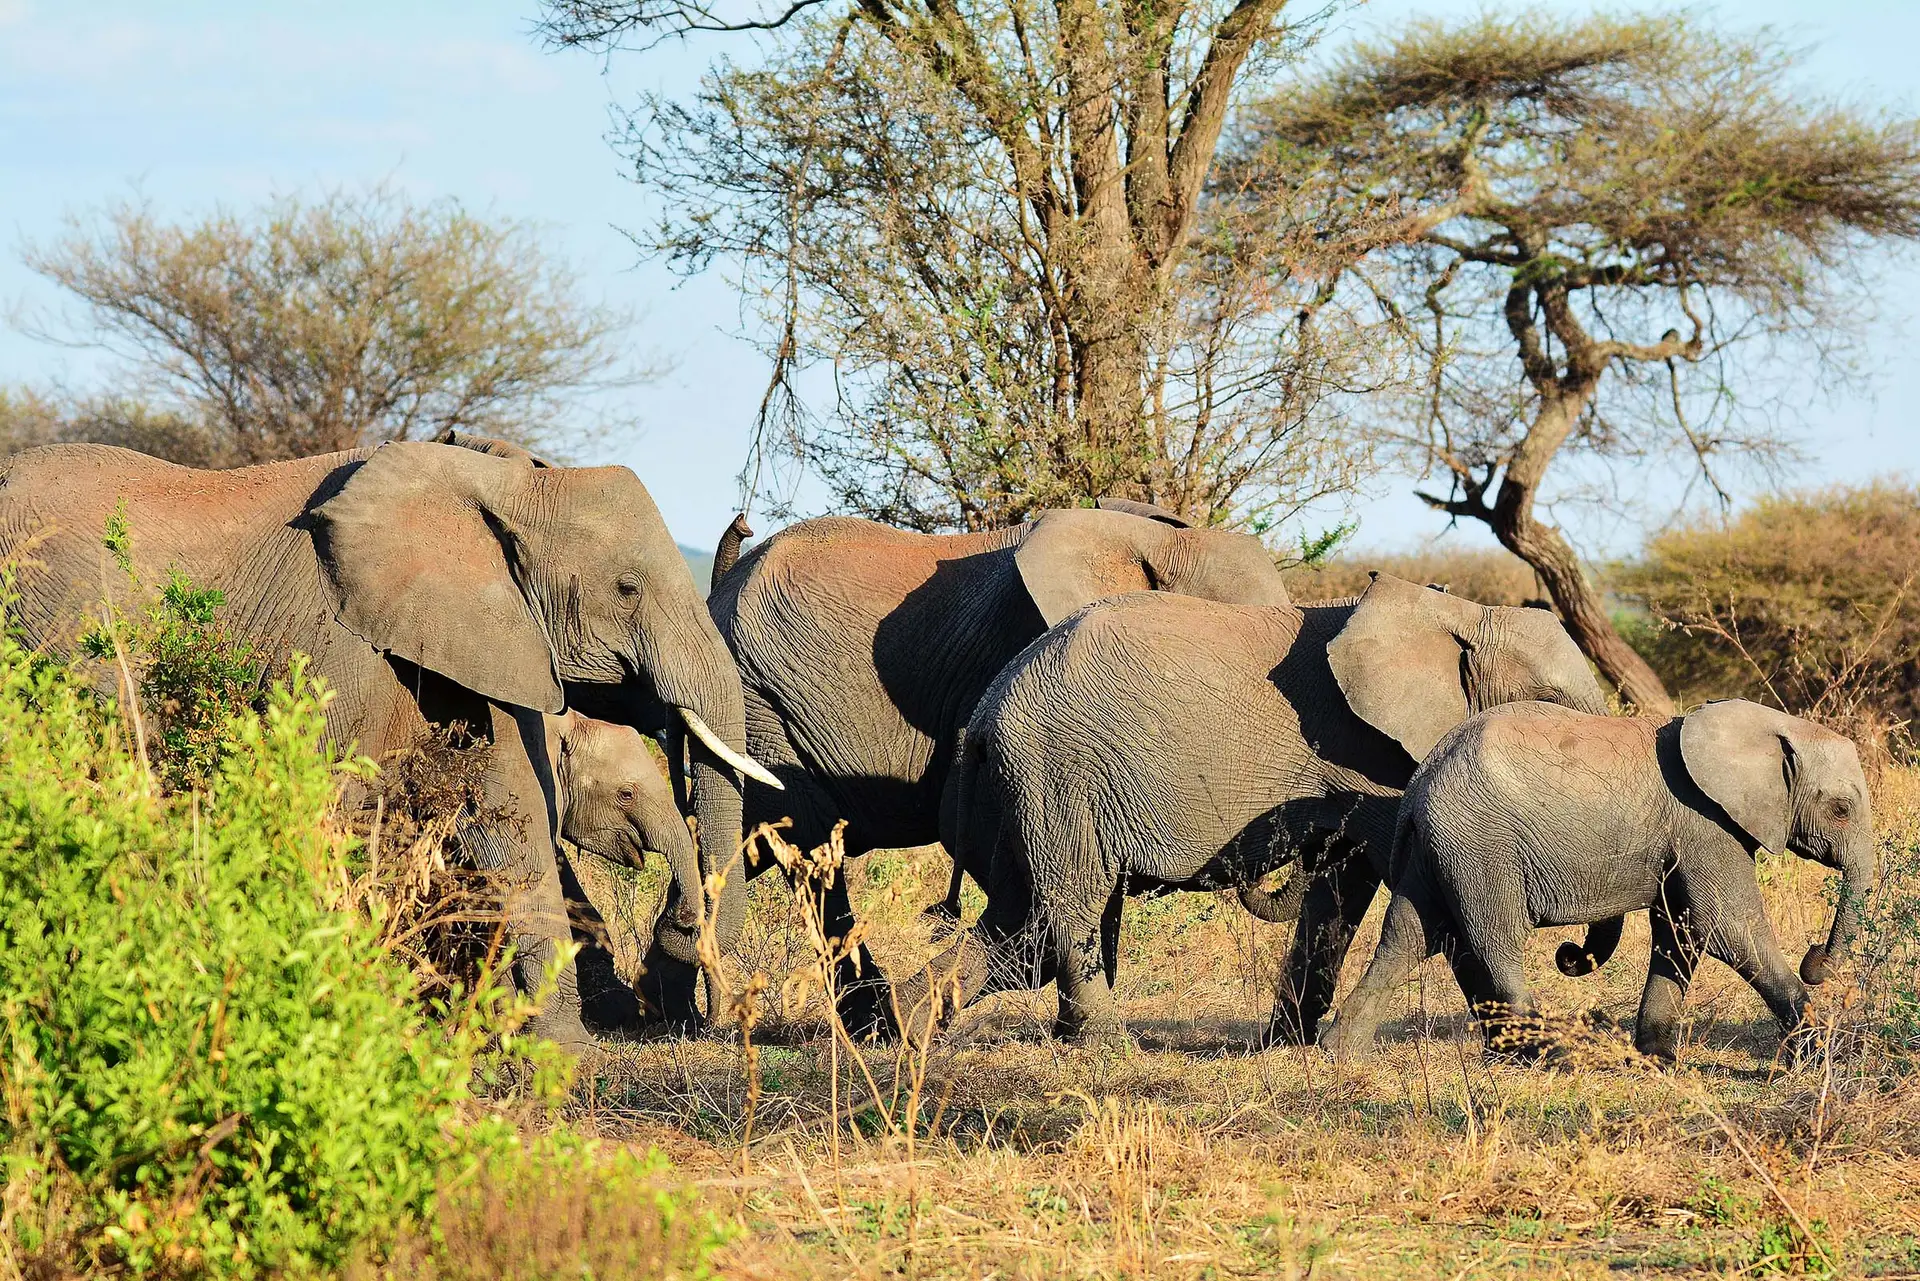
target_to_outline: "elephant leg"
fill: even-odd
[[[933,919],[944,927],[956,926],[960,919],[962,895],[966,871],[958,859],[953,858],[949,887],[944,898],[926,908],[923,914]]]
[[[1124,884],[1115,890],[1102,914],[1101,923],[1101,952],[1103,969],[1108,988],[1113,988],[1117,982],[1117,964],[1122,917],[1126,896]]]
[[[1757,883],[1750,875],[1737,874],[1714,886],[1714,893],[1688,894],[1695,907],[1695,922],[1709,954],[1722,961],[1757,990],[1785,1032],[1792,1033],[1803,1025],[1809,997],[1806,987],[1782,953],[1773,928],[1760,899]]]
[[[1677,1060],[1682,1017],[1687,993],[1701,953],[1684,896],[1670,881],[1650,911],[1652,946],[1649,971],[1636,1023],[1635,1046],[1641,1053],[1670,1062]]]
[[[1116,886],[1099,916],[1078,910],[1058,913],[1048,918],[1048,937],[1059,994],[1059,1011],[1053,1032],[1056,1037],[1067,1040],[1124,1042],[1128,1036],[1114,1000],[1104,944],[1111,918],[1113,935],[1117,938],[1122,892]]]
[[[1523,956],[1524,943],[1533,926],[1527,915],[1525,886],[1518,867],[1510,863],[1484,861],[1472,869],[1472,884],[1461,884],[1459,877],[1448,877],[1445,892],[1456,922],[1458,946],[1448,950],[1450,961],[1471,1013],[1482,1023],[1490,1049],[1536,1058],[1546,1047],[1528,1031],[1536,1011],[1526,980]]]
[[[849,1035],[857,1040],[890,1038],[899,1032],[893,1015],[891,987],[864,942],[837,964],[838,1014]],[[829,940],[849,937],[856,924],[847,886],[846,870],[843,865],[822,890],[821,909],[824,934]]]
[[[1380,943],[1359,983],[1342,1004],[1335,1019],[1321,1039],[1321,1046],[1338,1059],[1358,1058],[1371,1050],[1392,993],[1411,978],[1419,966],[1441,948],[1447,933],[1434,896],[1424,883],[1396,890],[1386,912]],[[1282,1011],[1276,1010],[1267,1040],[1271,1044],[1278,1039],[1276,1034],[1285,1030]]]
[[[493,747],[484,787],[489,806],[506,810],[516,821],[473,828],[463,835],[463,843],[479,866],[502,872],[507,880],[504,911],[510,941],[516,951],[512,971],[521,992],[537,992],[552,974],[556,986],[526,1027],[527,1032],[573,1047],[592,1043],[582,1020],[576,968],[572,962],[556,967],[560,945],[571,941],[571,927],[553,839],[555,806],[553,762],[547,761],[545,731],[536,714],[493,705],[490,710]]]
[[[631,1031],[639,1026],[644,1012],[634,989],[619,979],[605,919],[587,894],[571,861],[562,855],[559,862],[562,891],[565,898],[573,940],[579,948],[575,962],[583,1016],[590,1028],[602,1031]]]
[[[1276,1010],[1268,1035],[1277,1043],[1302,1045],[1312,1043],[1320,1021],[1330,1010],[1351,940],[1381,884],[1381,876],[1364,853],[1347,845],[1329,850],[1331,863],[1317,867],[1304,895],[1290,955],[1276,995]]]

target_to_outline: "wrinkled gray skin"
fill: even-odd
[[[228,471],[200,471],[105,446],[59,446],[29,451],[0,463],[0,554],[32,548],[18,609],[31,642],[66,651],[109,589],[124,602],[132,588],[106,557],[100,538],[109,515],[124,503],[139,581],[152,591],[175,566],[201,585],[225,592],[224,622],[277,656],[302,651],[338,694],[326,711],[330,735],[374,757],[409,745],[427,724],[463,722],[494,741],[486,801],[532,817],[519,832],[470,831],[470,853],[483,865],[506,867],[525,888],[507,905],[520,954],[518,980],[531,985],[549,963],[568,927],[553,843],[555,770],[536,713],[557,711],[578,690],[624,721],[651,727],[675,707],[690,710],[736,751],[744,746],[744,712],[737,672],[647,491],[627,468],[548,468],[514,446],[469,438],[453,444],[413,442]],[[694,743],[693,794],[704,832],[739,833],[739,776]],[[564,1043],[586,1040],[571,967],[534,1028]],[[668,921],[659,933],[691,961],[693,937]]]
[[[1539,703],[1502,708],[1471,720],[1450,734],[1415,774],[1403,802],[1392,860],[1393,892],[1376,955],[1321,1043],[1335,1055],[1353,1055],[1370,1048],[1390,993],[1429,955],[1445,951],[1471,1008],[1481,1011],[1492,1034],[1504,1019],[1534,1012],[1521,961],[1527,934],[1534,927],[1602,921],[1650,907],[1655,945],[1634,1039],[1640,1051],[1670,1060],[1677,1054],[1682,1004],[1700,954],[1724,961],[1756,988],[1786,1029],[1801,1024],[1809,984],[1822,981],[1828,960],[1845,956],[1878,873],[1869,798],[1853,743],[1810,722],[1742,700],[1730,699],[1670,720],[1589,717]],[[1757,890],[1754,855],[1759,848],[1790,851],[1839,870],[1845,878],[1827,942],[1810,948],[1797,977],[1782,954]],[[1516,1050],[1537,1050],[1511,1029]]]
[[[673,923],[686,931],[696,931],[700,922],[693,906],[704,901],[700,887],[704,876],[693,837],[678,808],[663,762],[657,762],[646,740],[636,729],[569,712],[545,717],[550,759],[556,761],[559,835],[580,850],[618,865],[639,870],[650,851],[665,859],[679,893]]]
[[[1269,1037],[1293,1041],[1309,1038],[1326,1010],[1351,936],[1381,881],[1400,794],[1417,761],[1451,728],[1479,708],[1515,699],[1549,698],[1594,711],[1604,703],[1584,658],[1550,613],[1531,609],[1487,607],[1381,575],[1357,601],[1298,607],[1244,608],[1145,593],[1100,602],[1053,630],[1007,667],[980,701],[967,730],[942,837],[989,894],[982,918],[900,993],[903,1011],[922,1003],[935,976],[956,976],[958,1007],[990,992],[1058,981],[1061,1035],[1125,1036],[1111,993],[1122,906],[1126,895],[1239,885],[1298,858],[1311,874]],[[910,1014],[917,1036],[925,1013]]]
[[[780,794],[749,781],[746,798],[748,824],[792,816],[791,838],[806,849],[827,839],[837,819],[845,819],[848,854],[936,841],[940,801],[959,732],[978,697],[1005,663],[1053,624],[1091,600],[1121,592],[1155,589],[1254,605],[1284,605],[1288,596],[1269,555],[1255,538],[1222,530],[1189,529],[1158,509],[1134,504],[1127,510],[1055,510],[1019,527],[979,534],[927,536],[853,518],[831,517],[800,522],[752,548],[721,580],[709,600],[714,619],[733,649],[746,690],[749,750],[787,784]],[[851,961],[844,975],[843,1018],[856,1033],[891,1029],[885,985],[863,948],[856,980]],[[854,925],[844,882],[829,887],[825,902],[828,934],[841,937]],[[663,962],[657,947],[647,960],[650,977],[673,981],[690,1011],[692,971]],[[746,877],[735,876],[723,894],[721,943],[732,947],[744,913],[728,911],[725,899],[746,893]]]
[[[557,834],[574,848],[620,866],[640,869],[649,851],[665,859],[679,892],[673,925],[689,935],[699,928],[691,906],[701,902],[703,873],[693,837],[678,807],[666,768],[637,729],[570,712],[543,717],[548,758],[555,763]],[[581,886],[570,856],[563,853],[560,870],[574,939],[582,948],[575,961],[582,1004],[590,1026],[631,1027],[643,1017],[635,992],[618,977],[605,922]]]

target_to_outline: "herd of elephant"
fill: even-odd
[[[126,518],[137,580],[154,584],[175,569],[224,594],[226,626],[274,653],[304,652],[337,693],[326,712],[329,735],[377,758],[433,727],[461,724],[490,742],[485,799],[532,821],[469,825],[463,844],[476,861],[512,872],[507,910],[522,985],[545,981],[570,930],[564,841],[621,864],[664,855],[673,876],[628,1008],[689,1030],[698,1026],[702,919],[724,951],[740,941],[754,864],[740,861],[743,834],[782,818],[803,849],[842,829],[846,855],[941,842],[955,865],[948,900],[928,910],[956,921],[963,876],[986,891],[985,912],[921,972],[893,985],[859,946],[839,974],[840,1015],[855,1035],[931,1037],[952,1011],[994,991],[1057,984],[1060,1036],[1124,1037],[1113,994],[1122,910],[1128,896],[1231,889],[1263,919],[1298,918],[1266,1039],[1359,1054],[1372,1042],[1394,988],[1438,952],[1491,1032],[1532,1011],[1521,954],[1533,926],[1589,924],[1586,945],[1562,945],[1559,967],[1578,974],[1608,959],[1628,911],[1651,908],[1655,943],[1635,1043],[1671,1058],[1694,964],[1711,954],[1741,973],[1790,1029],[1803,1020],[1809,984],[1854,940],[1877,869],[1867,789],[1852,743],[1809,722],[1736,699],[1669,720],[1611,716],[1588,662],[1548,610],[1487,606],[1381,574],[1357,599],[1296,606],[1260,541],[1124,500],[1046,512],[1012,529],[933,536],[840,516],[802,521],[740,553],[744,523],[725,534],[704,601],[645,486],[625,467],[554,467],[517,446],[450,431],[434,442],[410,442],[229,471],[196,471],[104,445],[49,446],[0,461],[0,555],[20,566],[15,620],[32,644],[68,651],[109,590],[101,533],[116,511]],[[1761,847],[1818,860],[1844,875],[1830,932],[1793,973],[1761,905],[1753,858]],[[1358,987],[1323,1031],[1351,938],[1383,882],[1393,891],[1380,944]],[[566,1044],[590,1043],[576,969],[565,965],[534,1029]],[[846,938],[855,922],[843,876],[823,890],[826,934]],[[1286,864],[1297,864],[1284,894],[1258,884]],[[655,766],[642,735],[661,739],[669,773]]]

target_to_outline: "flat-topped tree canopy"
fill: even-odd
[[[1243,199],[1271,189],[1292,209],[1307,186],[1340,217],[1363,256],[1358,270],[1426,370],[1380,435],[1450,482],[1450,491],[1419,496],[1454,517],[1480,520],[1537,571],[1583,647],[1630,702],[1652,709],[1670,705],[1660,681],[1617,634],[1565,535],[1538,517],[1534,505],[1553,459],[1567,452],[1630,460],[1675,450],[1724,498],[1714,467],[1725,458],[1763,459],[1787,442],[1744,412],[1764,398],[1760,363],[1734,360],[1749,344],[1821,361],[1869,314],[1861,265],[1874,242],[1920,236],[1920,124],[1817,100],[1790,85],[1796,54],[1771,34],[1724,35],[1687,16],[1558,18],[1487,16],[1461,24],[1420,21],[1389,40],[1357,43],[1323,70],[1250,108],[1229,170]]]

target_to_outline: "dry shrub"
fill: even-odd
[[[459,846],[458,835],[470,825],[509,827],[523,825],[527,818],[488,803],[484,785],[492,747],[462,725],[422,729],[409,744],[382,757],[376,781],[348,801],[348,825],[363,842],[363,858],[349,896],[353,905],[379,923],[382,946],[413,969],[421,997],[432,1000],[458,989],[471,992],[483,969],[503,946],[505,896],[513,887],[505,871],[478,868]]]
[[[1623,597],[1643,605],[1652,619],[1629,636],[1683,704],[1711,697],[1743,696],[1832,724],[1868,745],[1898,754],[1912,741],[1903,731],[1920,716],[1920,489],[1885,481],[1763,499],[1730,522],[1688,525],[1654,537],[1640,560],[1617,569],[1614,585]]]
[[[1483,604],[1518,606],[1542,601],[1547,596],[1530,566],[1501,549],[1428,548],[1394,553],[1345,552],[1316,566],[1299,566],[1285,573],[1287,589],[1297,601],[1312,602],[1356,596],[1366,589],[1373,570],[1418,583],[1443,585],[1451,593]]]
[[[435,1235],[408,1234],[378,1266],[363,1261],[347,1271],[346,1281],[386,1277],[438,1281],[536,1281],[565,1277],[671,1281],[709,1276],[706,1258],[727,1235],[711,1216],[700,1210],[657,1150],[641,1155],[622,1149],[605,1152],[591,1146],[547,1152],[528,1151],[492,1163],[471,1181],[442,1191],[436,1202]]]

